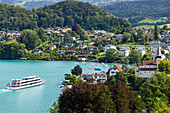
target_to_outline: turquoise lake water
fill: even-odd
[[[0,113],[47,113],[47,111],[54,101],[58,100],[59,94],[62,93],[62,89],[58,88],[62,81],[65,73],[71,73],[71,69],[73,69],[77,64],[81,66],[83,70],[83,73],[94,73],[99,71],[95,71],[91,68],[96,68],[98,67],[102,69],[102,71],[107,71],[109,67],[110,66],[115,65],[113,64],[108,64],[109,66],[105,68],[102,64],[89,62],[84,63],[80,62],[62,61],[27,61],[7,60],[0,60]],[[9,91],[5,89],[7,83],[11,83],[11,79],[21,79],[24,77],[30,76],[33,74],[37,75],[40,77],[45,79],[46,80],[45,84],[38,86],[24,89],[15,91]]]

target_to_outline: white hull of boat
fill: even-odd
[[[8,90],[18,90],[31,87],[37,86],[43,84],[45,81],[46,80],[42,80],[42,82],[35,84],[25,86],[19,87],[7,87]]]

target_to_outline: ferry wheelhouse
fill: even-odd
[[[8,90],[17,90],[21,89],[35,86],[43,84],[43,83],[46,81],[41,79],[41,78],[34,75],[28,77],[24,77],[24,79],[12,79],[12,84],[7,87]]]

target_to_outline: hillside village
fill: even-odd
[[[159,37],[160,43],[156,42],[154,38],[153,29],[145,28],[141,29],[145,32],[144,37],[145,38],[150,38],[145,40],[145,42],[141,39],[137,42],[132,41],[131,37],[133,35],[137,37],[141,34],[138,34],[139,29],[135,28],[133,32],[135,31],[135,34],[130,34],[125,32],[122,34],[117,34],[110,32],[109,32],[102,30],[95,30],[91,31],[89,30],[85,31],[85,32],[84,36],[80,36],[78,35],[74,32],[73,32],[71,28],[63,28],[58,27],[54,28],[48,28],[44,29],[44,36],[49,39],[34,49],[32,50],[25,50],[29,53],[34,54],[40,54],[42,55],[46,53],[56,53],[66,57],[68,55],[74,56],[75,57],[71,60],[81,60],[80,57],[85,58],[84,60],[90,61],[95,60],[104,57],[106,54],[107,50],[111,49],[115,49],[118,54],[119,57],[124,59],[128,58],[131,52],[135,50],[140,52],[142,56],[148,58],[155,60],[155,53],[156,55],[160,44],[162,57],[161,61],[169,58],[168,55],[170,51],[170,31],[168,30],[164,30],[158,35]],[[4,31],[0,31],[0,39],[2,42],[7,41],[17,41],[21,34],[21,32],[15,31],[10,31],[6,32]],[[74,36],[69,34],[73,33],[72,34],[74,33]],[[107,61],[103,61],[105,62],[109,62],[109,60]],[[52,59],[50,60],[54,60],[56,59]],[[147,53],[147,57],[146,56]]]
[[[130,60],[126,62],[128,64],[130,63],[135,65],[135,73],[136,77],[148,78],[148,77],[152,76],[159,71],[158,67],[159,63],[163,60],[170,61],[170,30],[162,30],[158,35],[159,38],[156,42],[154,35],[154,29],[146,28],[139,29],[135,27],[132,32],[136,34],[128,34],[126,31],[121,34],[117,34],[103,30],[90,30],[84,31],[84,35],[79,34],[72,30],[72,28],[65,28],[57,27],[55,28],[49,28],[43,29],[44,36],[49,39],[40,44],[36,49],[30,50],[26,49],[26,52],[32,55],[38,55],[37,59],[30,59],[33,60],[44,60],[38,58],[46,54],[54,54],[61,57],[61,58],[57,60],[71,60],[80,61],[102,62],[106,62],[124,63],[123,61]],[[82,74],[77,77],[91,83],[102,83],[106,81],[109,77],[117,73],[122,71],[127,72],[116,64],[115,66],[109,68],[108,72],[102,72],[93,74],[85,73]],[[6,31],[0,31],[1,37],[1,41],[17,41],[20,36],[23,32],[13,31],[4,32]],[[135,39],[132,39],[132,35],[137,36],[135,37],[140,37],[140,30],[144,31],[144,36],[145,40],[137,38],[141,41],[135,42]],[[22,60],[29,60],[29,58],[25,57],[21,57]],[[48,60],[56,60],[56,59],[49,58]],[[107,54],[116,55],[112,57]],[[135,57],[141,57],[139,59],[135,58]],[[117,54],[117,58],[113,58],[116,56]],[[127,39],[127,34],[129,36]],[[134,55],[139,54],[139,56]],[[113,50],[115,51],[108,51]]]

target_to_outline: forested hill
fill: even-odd
[[[101,8],[85,2],[71,1],[63,1],[56,4],[51,5],[43,7],[38,8],[35,12],[38,16],[39,18],[38,22],[38,26],[47,27],[55,27],[56,25],[63,26],[71,26],[74,24],[80,24],[81,27],[85,29],[92,29],[92,28],[96,29],[100,29],[109,30],[113,28],[116,28],[121,29],[124,27],[130,27],[131,25],[129,22],[121,18],[118,18],[107,12]]]
[[[80,24],[81,27],[87,30],[88,29],[93,29],[91,28],[98,29],[109,30],[117,28],[120,30],[124,28],[130,27],[131,25],[129,22],[121,18],[118,18],[102,9],[96,6],[92,5],[88,3],[75,1],[61,1],[63,2],[58,2],[57,4],[45,6],[46,7],[41,7],[35,10],[33,9],[32,11],[20,6],[15,6],[7,4],[0,4],[0,28],[10,29],[15,28],[19,28],[20,30],[27,29],[33,29],[37,27],[45,27],[43,28],[60,26],[64,27],[66,26],[70,27],[75,24]]]
[[[0,3],[0,26],[1,30],[2,28],[6,29],[9,28],[7,29],[17,28],[15,29],[19,28],[20,30],[28,28],[26,29],[32,29],[37,27],[37,23],[36,21],[38,18],[38,16],[31,11],[24,7],[19,6],[15,6],[8,4],[4,4]]]
[[[102,8],[109,12],[115,15],[115,16],[127,18],[128,17],[140,16],[140,13],[141,15],[147,17],[145,16],[160,17],[170,17],[170,0],[143,0],[139,1],[133,1],[119,2],[107,5]]]

